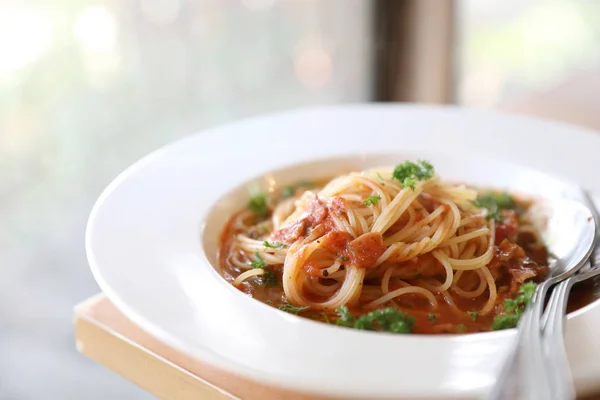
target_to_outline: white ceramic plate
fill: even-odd
[[[492,113],[440,107],[363,105],[302,110],[253,119],[194,135],[153,153],[125,171],[103,193],[92,211],[87,232],[86,245],[89,262],[96,280],[115,305],[143,329],[176,348],[229,371],[267,383],[305,392],[360,398],[481,397],[489,389],[514,335],[514,331],[444,336],[396,335],[350,330],[295,317],[251,299],[226,283],[215,271],[218,234],[229,215],[248,200],[247,186],[254,182],[267,188],[308,178],[416,158],[429,159],[442,177],[551,197],[569,196],[570,186],[525,167],[531,167],[593,190],[600,189],[597,157],[600,153],[600,136],[581,128]],[[567,326],[568,351],[579,393],[599,388],[600,366],[600,308],[596,302],[571,316]]]

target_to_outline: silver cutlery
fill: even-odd
[[[495,400],[521,398],[547,400],[552,398],[550,379],[546,369],[542,341],[542,327],[541,323],[545,297],[552,286],[572,276],[585,264],[591,253],[595,240],[596,230],[591,211],[579,202],[571,200],[557,200],[543,203],[541,213],[547,217],[547,225],[544,229],[544,240],[555,259],[550,265],[551,275],[546,281],[540,283],[530,305],[524,313],[518,326],[517,338],[505,362],[489,398]]]
[[[598,211],[589,193],[584,192],[582,197],[585,205],[589,208],[593,215],[596,227],[596,242],[589,262],[575,275],[557,285],[551,295],[545,316],[542,344],[546,361],[545,368],[552,390],[550,399],[563,400],[575,399],[575,390],[567,356],[564,338],[564,324],[567,304],[571,288],[577,283],[600,275],[600,242],[598,241],[600,222]]]

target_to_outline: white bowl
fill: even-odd
[[[489,390],[514,335],[514,331],[442,336],[398,335],[350,330],[299,318],[251,299],[224,281],[215,269],[219,234],[228,217],[248,200],[248,184],[258,184],[267,189],[300,180],[417,158],[432,161],[441,177],[549,197],[571,197],[574,183],[598,191],[596,154],[600,154],[600,137],[581,128],[486,112],[443,107],[362,105],[302,110],[253,119],[194,135],[147,156],[120,175],[102,194],[90,216],[86,240],[88,259],[98,284],[116,306],[143,329],[172,346],[223,369],[266,383],[310,393],[358,398],[481,397]],[[600,307],[596,302],[571,315],[567,325],[567,347],[578,391],[584,393],[600,388],[600,347],[594,339],[600,332]]]

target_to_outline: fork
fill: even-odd
[[[542,346],[546,360],[545,367],[547,376],[551,386],[552,399],[562,400],[575,399],[575,391],[566,351],[564,339],[564,324],[567,304],[571,288],[577,283],[600,275],[600,247],[599,238],[600,216],[594,202],[589,193],[582,191],[583,202],[591,210],[596,226],[595,246],[589,261],[577,274],[558,284],[551,295],[545,317],[542,339]]]
[[[542,339],[544,325],[542,320],[546,295],[555,285],[569,278],[582,268],[588,260],[597,242],[598,231],[594,227],[588,227],[577,239],[570,255],[561,254],[560,258],[569,257],[554,265],[553,276],[539,284],[530,304],[522,316],[517,329],[517,337],[503,365],[497,380],[488,398],[492,400],[500,400],[516,398],[518,392],[521,398],[547,400],[555,398],[552,390],[553,386],[550,380],[552,375],[549,370],[546,353],[543,346]],[[585,208],[586,212],[580,218],[587,218],[586,222],[579,220],[578,224],[588,224],[594,215],[590,208]],[[564,223],[560,227],[564,229],[570,227]],[[580,198],[580,208],[584,201]]]

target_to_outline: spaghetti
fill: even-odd
[[[504,194],[489,192],[483,194],[474,189],[440,180],[429,163],[422,162],[406,162],[394,168],[373,169],[335,177],[320,188],[287,188],[270,196],[260,195],[253,198],[248,208],[234,215],[224,231],[220,257],[223,274],[236,287],[258,299],[300,315],[325,322],[365,316],[382,324],[384,312],[374,313],[391,307],[410,320],[410,331],[420,333],[473,332],[491,329],[497,316],[506,312],[502,303],[508,298],[516,298],[523,282],[543,279],[548,271],[546,251],[537,231],[527,220],[526,213],[529,204]]]

